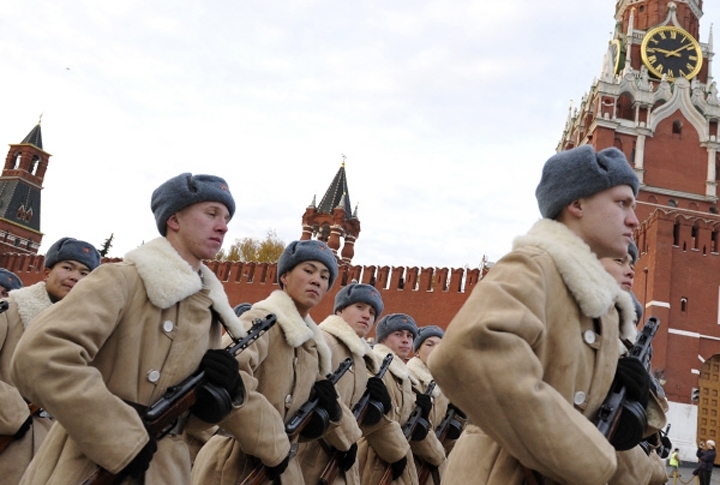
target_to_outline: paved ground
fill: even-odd
[[[667,483],[671,485],[696,485],[696,481],[694,475],[693,477],[692,472],[696,466],[693,464],[685,464],[680,466],[679,471],[680,476],[677,481],[669,480]],[[720,468],[715,466],[711,479],[711,484],[716,485],[720,485]],[[670,473],[670,467],[668,467],[668,473]]]

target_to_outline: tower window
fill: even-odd
[[[675,222],[673,228],[673,246],[679,246],[680,228],[680,227],[679,223]]]
[[[693,241],[693,247],[694,249],[698,249],[698,227],[694,225],[691,229],[691,237]]]
[[[688,300],[685,296],[680,299],[680,304],[682,314],[683,313],[687,312],[687,308]]]
[[[677,207],[678,205],[678,201],[675,199],[669,199],[668,204],[668,206],[673,207]]]
[[[680,120],[674,120],[672,126],[672,133],[675,134],[682,134],[682,121]]]

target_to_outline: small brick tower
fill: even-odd
[[[345,159],[344,155],[342,164],[318,206],[315,196],[302,217],[302,230],[301,240],[308,240],[314,238],[326,242],[336,255],[339,261],[346,264],[350,263],[354,255],[354,245],[360,233],[360,222],[357,216],[357,205],[353,213],[351,206],[345,168]],[[341,238],[344,242],[341,250]]]
[[[40,120],[38,123],[19,144],[11,144],[0,178],[0,253],[8,252],[26,254],[36,254],[41,243],[43,235],[40,229],[41,195],[42,185],[49,159],[51,155],[43,150]]]

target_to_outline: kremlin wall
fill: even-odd
[[[335,295],[347,283],[355,281],[374,285],[381,293],[385,306],[384,314],[399,312],[410,314],[420,326],[433,324],[445,327],[460,308],[476,284],[488,270],[476,269],[420,268],[360,266],[341,264],[336,282],[320,305],[311,311],[311,316],[318,323],[332,313]],[[264,299],[277,288],[277,264],[207,261],[208,267],[213,270],[223,284],[232,306],[245,302],[251,303]],[[44,255],[6,253],[0,255],[0,267],[4,267],[18,275],[26,286],[42,280],[42,269],[44,265]],[[120,258],[104,258],[102,263],[122,261]]]

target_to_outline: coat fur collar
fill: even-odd
[[[419,357],[413,357],[406,363],[407,367],[413,376],[426,388],[434,379],[426,365]],[[441,391],[437,383],[432,393],[432,397],[436,397],[440,395]]]
[[[377,356],[379,361],[382,361],[388,353],[392,353],[394,357],[388,369],[395,377],[401,380],[409,379],[416,382],[416,381],[411,375],[407,366],[400,357],[395,354],[389,347],[378,343],[373,347],[373,351]]]
[[[369,354],[372,350],[367,342],[358,336],[352,328],[342,317],[335,315],[329,315],[319,326],[320,329],[332,335],[345,344],[352,354],[361,358]]]
[[[618,307],[620,315],[620,338],[635,342],[637,331],[633,322],[635,313],[631,297],[626,293],[609,273],[605,270],[597,257],[586,243],[563,224],[549,219],[541,219],[530,230],[527,235],[516,238],[513,244],[513,250],[528,246],[539,247],[550,255],[569,290],[573,295],[584,315],[595,319],[604,315],[614,306]]]
[[[24,329],[26,329],[33,319],[44,310],[52,305],[52,303],[47,292],[46,286],[44,281],[25,287],[10,292],[9,296],[17,303],[18,311]]]
[[[277,315],[277,325],[282,329],[285,340],[291,347],[297,347],[314,338],[318,353],[320,373],[325,376],[333,371],[330,349],[321,331],[309,315],[304,320],[300,315],[295,304],[288,294],[281,290],[275,290],[268,298],[253,305],[253,309],[261,309]]]
[[[226,328],[235,339],[241,338],[246,335],[245,329],[229,304],[227,296],[221,283],[210,269],[202,263],[200,268],[203,278],[183,259],[165,237],[159,237],[127,253],[124,260],[135,265],[140,277],[144,282],[149,300],[159,308],[166,309],[202,290],[203,286],[209,290],[208,296],[212,302],[212,307],[219,315]]]

